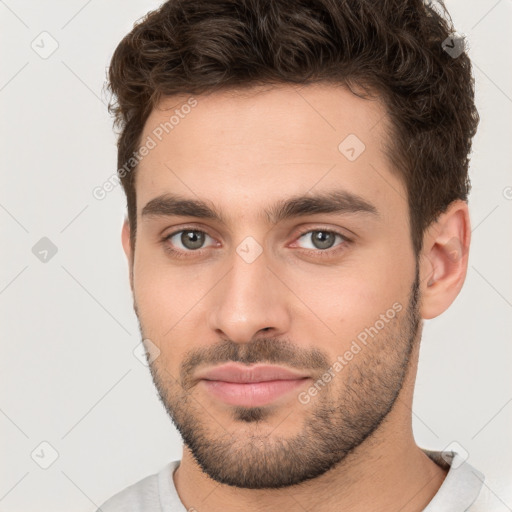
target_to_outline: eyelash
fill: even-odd
[[[306,234],[317,232],[322,232],[336,235],[342,238],[342,242],[333,248],[325,249],[326,250],[302,249],[302,250],[309,254],[313,253],[315,257],[332,257],[338,255],[338,253],[345,250],[347,245],[351,244],[352,240],[340,232],[330,229],[317,228],[315,229],[306,229],[298,234],[297,240]],[[209,236],[208,233],[202,230],[191,227],[185,227],[163,237],[161,241],[166,252],[177,258],[188,258],[192,254],[202,255],[205,249],[190,250],[186,251],[177,250],[171,247],[168,242],[175,235],[183,232],[190,231],[198,233],[202,233]]]

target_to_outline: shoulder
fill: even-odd
[[[468,508],[468,512],[508,512],[511,510],[507,504],[512,496],[512,485],[509,478],[485,478],[485,480],[478,496],[474,503]]]
[[[159,472],[148,476],[125,488],[111,497],[98,508],[96,512],[161,512],[160,477],[161,474],[175,468],[176,460],[167,465]]]
[[[465,460],[467,457],[451,451],[438,452],[422,449],[435,463],[448,470],[444,481],[436,494],[423,512],[465,511],[472,512],[506,512],[512,510],[505,504],[511,490],[509,480],[504,477],[498,478],[488,478]]]

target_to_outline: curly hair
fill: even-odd
[[[150,113],[164,95],[209,93],[225,89],[240,89],[258,85],[327,83],[359,88],[362,97],[377,97],[383,100],[390,126],[386,151],[393,163],[393,169],[405,183],[408,195],[412,243],[416,256],[421,251],[424,230],[456,199],[466,200],[470,189],[468,170],[471,145],[479,120],[474,101],[474,81],[469,57],[464,51],[459,55],[450,54],[444,46],[454,32],[451,19],[434,6],[415,0],[168,0],[157,9],[146,14],[121,41],[113,54],[108,72],[108,87],[113,95],[108,110],[114,117],[114,126],[118,128],[118,170],[131,162],[130,172],[123,172],[120,180],[126,195],[132,247],[135,247],[136,220],[135,163],[130,159],[140,143],[145,123]],[[437,5],[447,12],[440,0]]]

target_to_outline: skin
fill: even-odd
[[[142,336],[159,349],[159,355],[151,364],[151,373],[164,404],[181,433],[196,436],[195,454],[185,439],[181,464],[172,477],[183,505],[199,511],[342,510],[421,511],[442,485],[447,472],[430,460],[415,443],[412,430],[412,402],[423,319],[434,318],[447,309],[459,293],[465,279],[470,238],[468,204],[457,200],[425,231],[422,251],[417,262],[411,242],[406,188],[383,150],[390,130],[382,103],[362,99],[343,88],[323,84],[301,87],[286,85],[197,96],[198,105],[139,163],[136,179],[137,228],[135,249],[130,246],[130,225],[124,223],[121,240],[130,266],[130,280]],[[311,363],[308,369],[308,356],[318,352],[330,364],[347,351],[358,335],[397,303],[404,307],[307,405],[300,402],[295,391],[258,410],[249,411],[226,404],[213,397],[193,379],[198,369],[238,357],[251,356],[261,362],[266,355],[293,369],[305,360],[304,370],[310,377],[299,392],[307,390],[324,371]],[[314,214],[271,223],[262,211],[287,197],[342,188],[362,197],[379,211],[379,216],[362,213]],[[224,221],[176,216],[141,216],[146,203],[166,192],[208,201],[223,214]],[[147,120],[141,141],[188,100],[188,96],[165,97]],[[318,463],[318,457],[325,457],[329,469],[307,477],[296,470],[296,484],[273,489],[264,484],[292,473],[294,459],[301,468]],[[163,237],[183,229],[203,230],[207,235],[199,253],[182,246],[179,235],[163,242]],[[349,161],[337,148],[348,134],[355,134],[367,146],[355,161]],[[338,238],[331,249],[316,248],[310,232],[335,231],[352,237],[351,244]],[[235,250],[250,235],[263,251],[249,264]],[[420,302],[407,314],[416,276]],[[283,453],[283,447],[299,439],[303,448]],[[194,353],[204,356],[195,366],[186,366]],[[164,249],[171,245],[184,255],[179,259]],[[350,432],[347,422],[351,417],[358,428]],[[375,422],[364,424],[365,411]],[[223,341],[230,350],[220,352]]]

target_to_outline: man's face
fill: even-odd
[[[137,210],[136,249],[132,255],[134,301],[143,339],[149,339],[150,354],[160,354],[150,363],[153,379],[166,408],[199,466],[214,480],[239,487],[260,488],[288,486],[324,474],[373,433],[386,416],[401,390],[412,346],[419,333],[417,270],[410,237],[407,193],[384,153],[386,134],[384,108],[376,101],[362,100],[344,89],[321,85],[298,89],[290,85],[241,95],[227,92],[198,97],[194,108],[183,108],[188,96],[167,98],[149,117],[141,141],[157,142],[140,164],[136,178]],[[292,371],[293,376],[242,374],[243,382],[233,383],[233,375],[214,375],[207,372],[225,364],[244,369],[273,365]],[[178,199],[205,202],[218,218],[211,217],[195,204],[192,209],[152,200],[173,194]],[[325,196],[336,192],[339,209],[324,208]],[[288,200],[304,198],[280,209]]]

